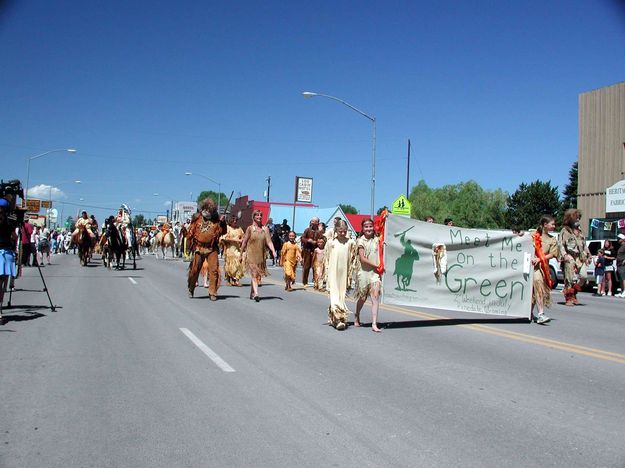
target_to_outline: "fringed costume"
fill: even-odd
[[[296,269],[298,260],[301,259],[301,248],[298,244],[288,241],[282,247],[280,255],[280,261],[284,271],[284,280],[288,283],[294,283],[296,279]]]
[[[259,281],[268,274],[266,266],[266,253],[267,243],[270,243],[270,237],[268,229],[264,226],[260,229],[256,225],[252,225],[248,228],[249,236],[246,247],[246,259],[245,261],[248,273]]]
[[[325,250],[318,247],[314,250],[313,263],[313,271],[314,289],[321,291],[324,289],[324,282],[325,260]]]
[[[235,286],[240,286],[240,280],[244,275],[245,272],[242,260],[241,243],[244,233],[240,227],[227,226],[227,233],[221,237],[220,242],[223,249],[225,277],[229,284]]]
[[[325,272],[326,286],[330,296],[330,305],[328,311],[328,316],[330,324],[338,330],[344,330],[347,326],[347,319],[349,311],[345,303],[346,292],[352,281],[352,275],[356,257],[356,243],[351,239],[346,239],[342,241],[337,238],[328,241],[325,248]]]
[[[188,232],[188,236],[192,247],[193,256],[188,275],[188,286],[189,296],[193,297],[195,286],[203,264],[206,260],[208,268],[209,286],[208,291],[210,299],[215,301],[219,284],[218,242],[221,235],[226,232],[226,225],[224,221],[219,221],[216,211],[210,219],[205,219],[201,215],[196,217],[192,222]]]
[[[532,298],[532,305],[537,304],[540,310],[544,307],[550,307],[552,303],[551,298],[551,281],[548,263],[545,256],[550,254],[557,258],[558,254],[558,244],[557,239],[545,233],[541,234],[537,231],[532,236],[535,250],[535,254],[539,261],[534,267]]]
[[[376,267],[372,267],[369,265],[364,265],[357,261],[356,288],[356,296],[357,298],[366,300],[370,294],[372,286],[376,284],[381,285],[381,279]],[[377,236],[368,239],[361,235],[356,242],[356,250],[363,248],[365,257],[375,264],[379,259],[379,240]]]

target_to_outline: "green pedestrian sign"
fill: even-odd
[[[393,202],[391,210],[392,214],[397,215],[406,216],[410,217],[411,211],[411,202],[403,195],[401,195]]]

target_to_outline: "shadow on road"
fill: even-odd
[[[217,301],[219,301],[234,298],[240,298],[240,296],[236,295],[217,295]],[[204,296],[202,296],[191,298],[193,299],[206,300],[210,299],[208,295]]]
[[[11,315],[6,314],[6,311],[3,311],[3,317],[0,322],[4,324],[11,322],[15,322],[28,321],[36,319],[42,317],[46,317],[46,315],[37,312],[26,315],[19,315],[9,314]]]
[[[426,319],[422,320],[417,320],[394,322],[380,322],[379,327],[386,329],[393,329],[414,328],[423,327],[446,326],[473,324],[528,324],[529,320],[526,318],[493,318],[489,319],[440,319],[430,320]],[[366,327],[367,323],[362,325]]]

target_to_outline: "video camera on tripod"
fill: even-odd
[[[7,218],[8,221],[12,226],[19,227],[24,223],[25,214],[27,210],[17,206],[17,199],[18,195],[23,201],[24,197],[24,191],[21,183],[18,179],[7,181],[0,180],[0,198],[6,199],[9,203],[9,208]]]
[[[17,206],[17,196],[24,200],[24,191],[20,180],[11,180],[7,182],[0,180],[0,198],[4,198],[8,203],[8,213],[6,217],[7,222],[11,228],[18,228],[18,254],[16,258],[18,266],[21,265],[21,253],[22,244],[21,240],[22,230],[25,220],[26,209]],[[39,274],[43,284],[43,292],[46,292],[50,305],[51,310],[55,312],[56,308],[52,301],[39,264],[35,263],[37,267]],[[7,309],[12,307],[11,301],[14,289],[14,277],[11,277],[11,282],[9,286],[9,299],[7,305]]]

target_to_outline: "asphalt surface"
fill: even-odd
[[[371,308],[363,310],[364,327],[339,332],[326,325],[327,296],[310,290],[284,291],[280,270],[274,268],[262,287],[260,303],[249,300],[249,279],[239,288],[222,285],[217,302],[209,301],[205,289],[197,288],[194,300],[186,294],[186,262],[149,256],[139,261],[137,270],[109,271],[96,262],[81,268],[77,257],[61,255],[41,269],[57,311],[51,311],[36,268],[26,268],[0,327],[0,467],[312,466],[500,466],[625,467],[625,299],[580,295],[584,305],[571,308],[557,303],[547,312],[554,320],[543,327],[520,320],[420,309],[383,307],[379,316],[385,330],[375,335],[368,326]],[[554,292],[554,301],[564,301],[560,292]]]

